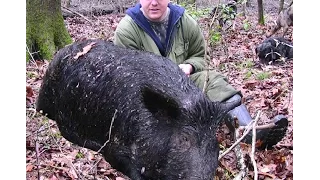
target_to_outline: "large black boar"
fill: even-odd
[[[109,42],[97,40],[80,41],[59,50],[50,64],[44,77],[37,101],[37,111],[41,110],[56,122],[63,137],[76,144],[96,151],[103,147],[101,152],[109,163],[115,168],[135,180],[152,179],[174,180],[178,179],[199,180],[213,179],[217,165],[219,148],[216,138],[216,128],[228,110],[234,108],[237,104],[231,106],[210,101],[173,62],[168,59],[149,53],[118,47]],[[108,141],[110,124],[111,126],[110,141],[103,146]]]

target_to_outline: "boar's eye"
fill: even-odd
[[[193,137],[185,133],[180,133],[182,134],[175,134],[171,137],[172,149],[174,151],[180,152],[184,152],[188,150],[191,146],[194,139],[195,138],[191,138]]]

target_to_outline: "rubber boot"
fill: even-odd
[[[264,129],[258,130],[256,132],[256,145],[257,149],[271,149],[273,145],[277,144],[277,143],[283,139],[287,130],[288,122],[287,118],[283,115],[278,115],[273,118],[273,123],[275,123],[275,126],[271,128]],[[227,127],[234,132],[235,124],[233,120],[236,117],[240,126],[245,126],[249,124],[252,120],[252,119],[245,105],[241,103],[241,105],[235,108],[228,113],[229,114],[229,118],[227,118],[226,123]],[[248,144],[251,144],[252,140],[252,131],[241,141]],[[241,97],[240,95],[236,95],[234,96],[225,102],[235,102],[240,100],[241,102]]]

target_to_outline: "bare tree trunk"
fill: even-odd
[[[30,52],[40,52],[34,55],[38,58],[51,60],[55,52],[66,45],[72,43],[72,40],[65,26],[61,10],[61,0],[27,0],[26,9],[27,14],[26,23],[26,44]],[[27,54],[27,61],[31,58],[27,52]]]
[[[233,0],[236,2],[238,3],[236,4],[241,4],[242,9],[242,13],[244,17],[246,17],[246,13],[247,9],[245,8],[250,7],[251,7],[252,4],[251,3],[249,0],[239,0],[241,1],[237,0]]]
[[[246,4],[245,2],[246,6],[247,7],[251,7],[251,0],[247,0]]]
[[[283,9],[284,5],[284,0],[280,0],[279,3],[279,7],[278,14],[280,14]]]
[[[257,0],[258,4],[258,23],[262,25],[266,24],[265,23],[264,21],[263,8],[263,1],[261,0]]]
[[[242,4],[243,16],[246,17],[246,7],[248,7],[244,4]]]

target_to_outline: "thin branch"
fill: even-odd
[[[257,129],[255,130],[267,129],[275,127],[277,125],[274,123],[267,123],[269,124],[260,125],[255,127]],[[248,126],[240,126],[239,129],[241,130],[246,128]]]
[[[273,179],[276,179],[276,176],[268,173],[261,172],[257,173],[265,176],[268,176]]]
[[[38,180],[40,180],[40,176],[39,161],[39,149],[38,136],[38,132],[37,135],[35,143],[36,156],[37,168],[37,172]]]
[[[205,93],[206,88],[209,80],[209,68],[206,70],[204,85],[202,90],[203,93]],[[207,66],[210,66],[209,63],[207,63]],[[205,53],[206,53],[206,50],[205,50]],[[206,57],[206,54],[205,54],[205,57]],[[207,48],[204,48],[207,49]],[[206,61],[206,58],[205,61]]]
[[[291,144],[286,144],[278,143],[277,146],[280,147],[284,147],[289,149],[293,149],[293,145]]]
[[[111,139],[111,135],[113,123],[116,115],[118,111],[119,110],[115,109],[115,112],[112,118],[112,120],[109,128],[109,132],[108,139],[104,144],[97,152],[98,153],[103,149],[110,140]]]
[[[118,111],[116,108],[113,116],[112,119],[112,120],[110,124],[109,131],[108,139],[100,148],[97,152],[98,153],[103,149],[110,140],[111,139],[111,135],[113,123],[115,119],[116,115]],[[96,165],[100,162],[102,158],[99,158],[101,159],[97,161],[89,170],[89,173],[95,166],[96,168]]]
[[[242,149],[241,151],[240,145],[236,145],[238,146],[235,146],[235,152],[238,164],[239,167],[240,165],[240,171],[233,180],[241,180],[247,175],[248,169],[245,164],[244,155],[243,157]],[[239,129],[238,127],[235,131],[235,137],[234,135],[235,141],[239,136]]]
[[[95,167],[94,178],[97,174],[97,165],[102,159],[103,158],[99,158],[95,164],[94,162],[94,165],[90,168],[88,172],[89,172],[93,170]]]
[[[287,104],[287,108],[289,111],[289,107],[293,96],[292,94],[292,91],[290,91],[289,95],[289,99]]]
[[[250,122],[246,127],[247,127],[245,131],[242,136],[243,137],[241,137],[230,147],[224,152],[219,156],[218,160],[220,161],[220,159],[230,152],[233,148],[241,142],[248,133],[249,135],[250,130],[252,129],[252,125],[254,122],[254,120]]]
[[[31,57],[33,61],[35,61],[27,45],[26,46],[27,51]]]
[[[255,119],[251,121],[250,122],[247,126],[242,126],[238,128],[240,129],[245,128],[245,131],[244,131],[242,136],[230,147],[224,152],[219,156],[218,160],[219,160],[224,156],[230,152],[233,148],[239,144],[252,129],[253,127],[253,125],[257,120],[257,117],[261,116],[260,115],[259,111],[258,114],[259,116],[256,117],[256,119]],[[270,123],[266,125],[258,126],[256,126],[256,129],[258,129],[259,126],[259,130],[260,129],[264,129],[270,127],[274,127],[275,125],[274,123]]]
[[[45,130],[54,126],[56,125],[54,124],[52,124],[48,126],[41,126],[37,131],[37,133],[39,133]]]
[[[34,58],[32,54],[34,53],[31,53],[27,45],[26,46],[27,52],[28,52],[32,59],[32,61],[31,62],[36,65],[37,69],[38,68],[37,63],[36,63]]]
[[[215,20],[218,16],[218,11],[216,8],[216,10],[210,24],[209,28],[211,29],[213,24]],[[219,0],[217,4],[217,6],[218,8],[221,3],[220,0]]]
[[[259,119],[261,112],[260,110],[259,110],[257,115],[255,119],[253,124],[252,135],[252,146],[251,157],[250,155],[251,159],[254,169],[254,180],[258,180],[258,174],[257,165],[255,159],[255,152],[256,136],[256,125]]]
[[[274,99],[273,100],[270,104],[273,104],[277,99],[281,97],[281,95],[282,95],[288,91],[288,89],[286,89],[283,91]]]
[[[35,108],[27,108],[26,111],[31,111],[32,113],[30,116],[30,118],[34,118],[34,117],[36,114],[37,113]]]
[[[60,6],[70,12],[75,14],[81,17],[92,24],[94,23],[83,15],[68,8],[64,6]]]

